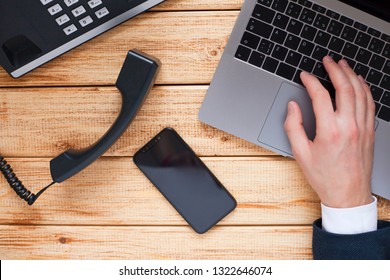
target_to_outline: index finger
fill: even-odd
[[[349,79],[343,70],[340,65],[338,65],[331,57],[327,56],[323,59],[324,66],[336,91],[336,110],[342,114],[351,116],[355,116],[355,94],[354,89]]]
[[[316,121],[316,126],[317,130],[326,127],[330,124],[332,119],[333,119],[334,113],[332,102],[329,94],[318,79],[310,73],[302,71],[300,75],[302,83],[304,84],[312,101],[313,110],[315,115]]]

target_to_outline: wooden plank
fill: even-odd
[[[103,135],[114,121],[119,111],[121,100],[118,90],[113,87],[77,88],[38,88],[0,89],[0,112],[1,132],[0,151],[4,156],[25,157],[54,157],[69,148],[80,148],[89,146]],[[206,91],[207,86],[165,86],[154,88],[136,118],[126,132],[112,148],[105,154],[111,156],[131,156],[141,147],[164,127],[170,126],[176,129],[194,150],[201,155],[274,155],[274,154],[245,141],[201,123],[198,119],[198,113]]]
[[[31,207],[17,197],[13,190],[9,188],[4,179],[0,178],[1,185],[0,192],[0,224],[32,224],[111,225],[186,225],[185,221],[152,185],[133,163],[131,158],[124,157],[116,158],[106,158],[99,160],[79,174],[65,182],[54,186],[43,194],[35,204]],[[221,222],[225,225],[291,225],[310,224],[320,216],[319,202],[316,195],[307,184],[294,161],[285,159],[265,158],[216,158],[202,158],[206,164],[238,201],[238,207]],[[8,159],[20,179],[35,192],[41,187],[50,183],[49,164],[48,159],[33,159],[12,158]]]
[[[190,0],[168,0],[153,9],[155,11],[175,11],[177,10],[182,11],[189,10],[187,11],[202,10],[240,10],[245,0],[227,0],[223,1],[219,0],[211,0],[206,2]]]
[[[113,225],[186,225],[183,220],[158,191],[134,165],[131,158],[122,157],[120,158],[102,158],[76,176],[61,184],[55,185],[40,197],[35,204],[31,207],[17,197],[15,193],[9,188],[4,179],[0,177],[0,224],[25,224]],[[291,160],[260,157],[261,158],[203,158],[205,163],[233,195],[238,203],[237,208],[220,223],[225,225],[309,225],[320,216],[320,205],[317,197],[305,180],[296,163]],[[20,179],[35,192],[50,182],[49,163],[47,159],[11,159],[12,165]],[[379,199],[379,218],[390,220],[390,201]]]
[[[106,227],[38,226],[0,226],[0,254],[3,259],[123,259],[131,260],[142,259],[162,259],[166,260],[185,259],[240,259],[244,260],[265,259],[311,259],[311,238],[312,230],[310,226],[290,227],[217,227],[202,235],[195,234],[189,227]]]
[[[0,70],[0,87],[15,86],[30,86],[53,85],[57,86],[72,85],[114,85],[128,50],[136,48],[141,50],[160,59],[163,66],[156,83],[161,84],[209,84],[227,41],[238,13],[237,11],[213,12],[151,12],[143,14],[136,18],[123,24],[58,58],[19,79],[14,79],[7,75],[3,69]]]

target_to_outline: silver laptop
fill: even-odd
[[[287,103],[291,100],[297,101],[303,113],[305,130],[312,140],[315,135],[315,121],[310,99],[299,78],[301,69],[314,73],[333,96],[334,90],[321,61],[325,55],[331,55],[336,61],[344,57],[357,73],[363,76],[370,85],[376,104],[376,136],[373,178],[373,192],[390,200],[390,34],[390,2],[375,0],[318,0],[314,1],[298,0],[246,0],[237,21],[199,113],[200,121],[285,156],[292,156],[289,142],[283,127],[286,115]]]

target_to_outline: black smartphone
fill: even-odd
[[[197,233],[204,233],[217,223],[235,208],[237,204],[235,199],[196,155],[174,129],[170,128],[165,128],[135,154],[134,158],[134,162],[138,167],[188,223]]]

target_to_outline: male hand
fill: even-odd
[[[300,77],[311,98],[316,120],[316,135],[313,141],[308,139],[303,127],[301,110],[296,102],[292,101],[288,103],[288,112],[285,124],[285,129],[291,144],[293,154],[309,183],[319,196],[324,205],[334,208],[348,208],[372,203],[371,181],[374,140],[375,105],[369,87],[361,76],[357,76],[344,59],[336,63],[329,57],[324,57],[323,62],[336,91],[336,108],[335,112],[329,94],[316,77],[306,72],[302,72]]]

